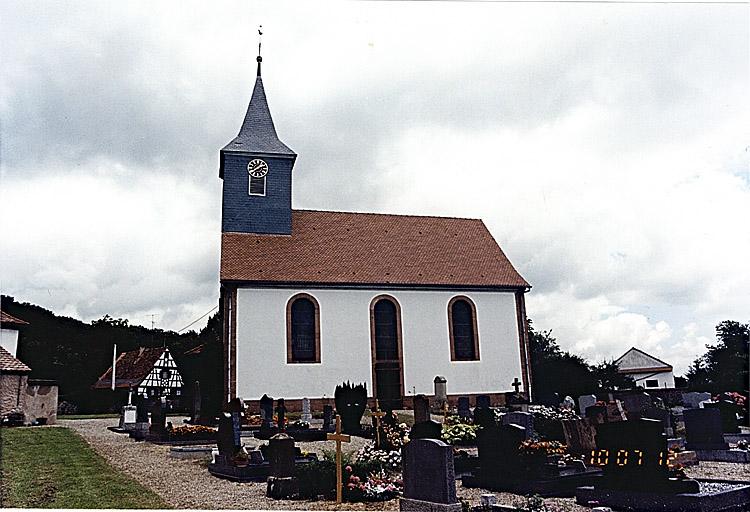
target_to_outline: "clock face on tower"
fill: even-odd
[[[252,159],[248,164],[247,168],[248,172],[252,177],[257,178],[261,178],[266,176],[268,172],[268,164],[261,159]]]

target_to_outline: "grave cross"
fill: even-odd
[[[376,407],[374,412],[372,412],[373,420],[375,424],[376,434],[376,445],[379,449],[381,445],[380,442],[380,428],[381,418],[387,414],[379,409],[379,402],[376,398]]]
[[[327,434],[327,440],[331,440],[336,441],[336,461],[337,481],[337,485],[336,489],[337,493],[337,504],[342,503],[342,459],[341,442],[350,442],[351,440],[350,436],[341,433],[341,420],[339,415],[336,415],[336,434]]]
[[[513,382],[512,385],[514,388],[516,394],[520,393],[519,392],[519,390],[522,384],[519,380],[518,377],[515,377]]]

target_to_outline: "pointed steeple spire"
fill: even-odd
[[[223,148],[222,152],[236,152],[272,155],[281,155],[296,156],[296,154],[278,138],[268,105],[261,76],[261,65],[262,59],[259,54],[256,60],[258,61],[257,74],[254,88],[245,118],[237,136]],[[223,158],[219,176],[223,178]]]

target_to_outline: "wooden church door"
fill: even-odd
[[[396,409],[402,409],[403,383],[402,352],[400,312],[398,305],[392,298],[376,298],[371,308],[372,356],[374,387],[374,395],[379,401],[381,407]]]

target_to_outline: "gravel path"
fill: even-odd
[[[266,483],[236,483],[213,477],[200,461],[176,459],[168,456],[169,447],[134,441],[124,435],[111,432],[105,427],[117,425],[118,419],[92,419],[88,420],[63,420],[59,423],[76,431],[100,454],[111,464],[158,494],[171,506],[182,509],[337,510],[398,510],[398,500],[372,503],[346,503],[339,506],[329,501],[272,500],[265,497]],[[715,478],[750,481],[750,469],[749,465],[709,462],[703,462],[698,466],[687,470],[690,477]],[[581,512],[591,510],[575,504],[573,498],[547,498],[545,503],[551,512]],[[476,505],[485,490],[464,488],[459,485],[457,491],[459,498]],[[322,449],[335,450],[335,442],[296,443],[303,450],[322,454]],[[518,495],[495,492],[499,503],[511,505],[524,499]],[[346,451],[354,451],[365,445],[369,440],[353,437],[351,443],[346,446]],[[253,447],[264,441],[243,437],[243,444]],[[170,418],[176,425],[181,421],[176,418]]]

